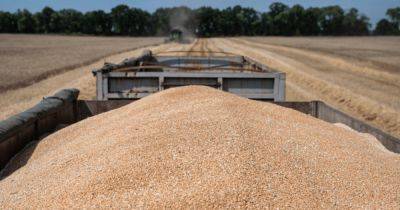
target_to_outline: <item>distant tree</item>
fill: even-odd
[[[387,10],[386,15],[390,18],[392,22],[398,26],[400,25],[400,7],[395,7],[397,8],[391,8]]]
[[[256,35],[257,30],[258,31],[257,27],[258,28],[260,23],[259,18],[259,14],[254,9],[250,8],[242,8],[240,13],[236,15],[240,16],[238,18],[242,27],[242,34],[239,35],[244,35],[249,36]]]
[[[232,8],[230,7],[227,8],[222,10],[221,10],[219,21],[220,35],[227,36],[232,36],[237,34],[235,33],[239,32],[236,30],[238,24],[236,19],[236,15]]]
[[[375,27],[374,34],[377,35],[394,35],[398,34],[398,29],[397,29],[395,24],[386,19],[381,19],[377,24],[376,29]]]
[[[272,35],[272,20],[271,16],[267,13],[262,13],[260,17],[259,30],[258,36],[259,35]]]
[[[18,19],[15,15],[9,12],[1,12],[0,10],[0,33],[14,33],[18,32],[18,27],[17,23]]]
[[[396,30],[394,34],[400,34],[400,7],[395,7],[397,8],[392,8],[387,10],[386,15],[389,16],[390,19],[392,23],[396,29]]]
[[[62,17],[59,12],[55,12],[51,15],[50,24],[49,22],[50,31],[53,33],[65,33],[64,26],[62,26],[63,20],[62,22]]]
[[[101,10],[96,10],[98,11],[93,11],[85,13],[83,17],[82,26],[82,32],[86,34],[101,35],[107,35],[111,34],[112,23],[110,15]]]
[[[41,12],[36,13],[34,16],[36,24],[36,32],[41,33],[49,33],[53,32],[50,25],[51,23],[51,18],[52,16],[55,12],[52,8],[48,7],[44,7]]]
[[[137,8],[130,8],[125,5],[118,5],[111,10],[112,30],[115,34],[121,35],[140,36],[144,36],[151,35],[155,28],[151,25],[157,20],[152,19],[151,15],[147,12]]]
[[[272,15],[270,16],[274,17],[282,13],[289,11],[289,7],[288,6],[284,4],[279,2],[274,2],[276,3],[272,3],[269,7],[270,10],[269,15]]]
[[[295,5],[289,10],[288,15],[288,27],[289,31],[290,31],[288,35],[297,35],[297,36],[306,34],[306,30],[308,26],[309,27],[306,21],[306,12],[302,6],[300,5]]]
[[[130,8],[126,5],[118,5],[111,10],[112,25],[113,27],[112,28],[114,33],[120,35],[128,35],[129,31],[130,24],[129,19]]]
[[[151,15],[147,12],[137,8],[131,8],[130,11],[129,22],[130,20],[130,30],[129,35],[136,36],[145,36],[150,35],[151,29]]]
[[[269,8],[271,10],[267,13],[270,17],[270,25],[271,35],[289,35],[291,34],[289,22],[289,12],[290,8],[286,5],[281,3],[272,3]]]
[[[322,34],[327,35],[341,35],[345,34],[344,19],[344,10],[339,6],[330,6],[328,7],[322,8],[322,12],[321,23]]]
[[[256,33],[260,33],[261,29],[260,30],[261,25],[260,16],[254,9],[250,8],[244,8],[240,6],[236,6],[232,8],[230,7],[223,10],[217,10],[210,8],[204,10],[202,16],[207,16],[207,18],[199,23],[200,24],[207,25],[209,29],[208,34],[211,36],[216,35],[214,34],[221,35],[235,36],[238,35],[255,35]]]
[[[303,26],[302,31],[302,35],[320,35],[322,30],[321,29],[320,22],[322,14],[322,12],[320,8],[309,8],[305,10]]]
[[[359,15],[358,10],[354,8],[351,8],[345,15],[343,22],[344,26],[344,34],[347,35],[368,35],[369,33],[369,18],[364,15]]]
[[[370,27],[371,29],[371,24],[369,22],[370,18],[365,15],[361,15],[359,19],[357,20],[355,26],[355,30],[359,33],[356,35],[369,35],[371,32]]]
[[[400,35],[400,7],[395,7],[397,8],[391,8],[387,10],[386,14],[389,18],[389,20],[387,19],[382,19],[378,22],[374,31],[374,34],[377,35]]]
[[[34,33],[36,28],[35,20],[34,20],[33,16],[28,10],[24,9],[25,10],[18,10],[16,14],[17,18],[17,24],[18,32],[23,33]]]
[[[170,9],[164,8],[158,8],[152,15],[151,20],[152,24],[152,28],[153,34],[157,35],[161,35],[163,36],[168,35],[169,31],[171,30],[169,22]]]
[[[229,7],[221,10],[208,7],[203,7],[193,10],[184,6],[168,8],[160,8],[151,14],[146,11],[136,8],[131,8],[126,5],[119,5],[113,8],[110,13],[100,10],[83,13],[72,9],[63,9],[57,12],[48,6],[33,15],[27,10],[19,10],[14,13],[0,12],[0,33],[80,33],[98,35],[126,35],[133,36],[168,35],[172,28],[178,28],[187,33],[196,33],[200,36],[234,36],[243,35],[247,36],[260,35],[283,35],[288,36],[331,35],[335,36],[342,35],[370,35],[369,17],[359,13],[355,7],[345,11],[339,6],[331,6],[320,8],[305,8],[300,5],[295,5],[291,7],[276,1],[269,6],[269,11],[260,13],[253,9],[240,6]],[[379,21],[374,31],[376,35],[400,35],[400,7],[387,9],[387,18]]]
[[[83,14],[80,12],[76,10],[72,9],[63,9],[58,12],[59,17],[56,18],[58,18],[57,20],[59,24],[59,30],[63,33],[68,33],[66,34],[75,33],[80,33],[82,32]]]
[[[197,31],[197,35],[204,37],[216,36],[220,35],[221,32],[219,26],[220,11],[218,9],[214,9],[210,7],[201,7],[195,11],[196,13]]]

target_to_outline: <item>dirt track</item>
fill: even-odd
[[[197,52],[180,52],[171,54],[178,55],[217,55],[211,52],[206,53],[206,51],[223,51],[247,56],[276,69],[287,73],[287,100],[293,101],[306,100],[322,100],[357,118],[372,124],[396,136],[400,136],[400,83],[400,72],[394,70],[397,64],[392,57],[396,57],[398,52],[391,48],[386,51],[382,49],[375,49],[383,53],[381,57],[371,59],[362,55],[362,51],[354,57],[346,56],[350,53],[343,46],[337,47],[340,51],[331,52],[327,49],[308,48],[293,44],[290,39],[271,44],[268,38],[234,38],[228,39],[217,38],[213,39],[198,39],[190,44],[167,44],[151,48],[155,53],[173,51],[205,51],[201,53]],[[82,91],[81,98],[90,99],[95,96],[95,82],[90,70],[101,66],[103,62],[99,61],[93,64],[76,69],[33,85],[29,87],[8,92],[2,95],[7,101],[0,100],[0,104],[3,118],[25,109],[38,101],[43,95],[47,95],[61,88],[70,87],[76,87]],[[108,57],[107,62],[119,62],[124,58],[139,55],[143,49]],[[394,45],[395,41],[391,37],[389,45]],[[335,49],[334,41],[332,41],[330,48]],[[393,56],[387,59],[382,57],[389,54]],[[378,48],[378,45],[374,45],[369,48]],[[363,49],[367,52],[372,50]]]

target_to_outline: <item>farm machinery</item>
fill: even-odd
[[[106,63],[102,68],[91,71],[96,78],[96,100],[78,100],[79,90],[75,89],[65,89],[50,97],[46,97],[34,107],[0,122],[0,169],[4,168],[8,161],[30,143],[39,140],[44,136],[55,131],[59,128],[72,124],[84,119],[125,105],[154,93],[170,88],[188,85],[203,85],[215,88],[254,100],[270,102],[302,112],[328,122],[345,124],[357,131],[373,134],[389,151],[400,153],[400,140],[374,127],[356,119],[320,101],[302,102],[285,102],[285,73],[274,70],[247,57],[224,52],[172,51],[157,53],[145,51],[142,55],[136,58],[127,59],[118,64]],[[175,56],[182,53],[186,56]]]
[[[174,28],[170,31],[169,35],[170,36],[163,41],[166,43],[171,42],[175,42],[183,44],[188,44],[192,42],[192,40],[188,38],[184,31],[178,28]]]

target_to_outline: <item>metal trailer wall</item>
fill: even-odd
[[[4,168],[9,160],[31,142],[39,140],[44,135],[53,132],[59,125],[63,124],[67,125],[76,122],[78,118],[77,113],[77,98],[80,90],[75,89],[67,89],[57,92],[54,96],[45,98],[34,107],[0,122],[0,169]]]
[[[331,123],[342,123],[348,126],[357,131],[364,133],[368,133],[374,136],[389,150],[400,154],[400,139],[394,137],[384,132],[379,129],[367,124],[348,115],[320,101],[316,101],[314,106],[316,110],[314,109],[315,117]]]
[[[138,99],[159,91],[173,87],[188,85],[202,85],[212,87],[239,95],[251,99],[262,100],[285,101],[285,73],[274,70],[249,58],[241,56],[161,56],[155,56],[149,51],[138,58],[128,59],[118,64],[109,64],[100,69],[92,71],[96,78],[97,100],[113,100]],[[148,59],[153,59],[154,64],[149,66],[145,65]]]
[[[253,99],[281,101],[285,101],[285,74],[273,72],[255,72],[251,73],[235,72],[148,72],[96,72],[97,86],[97,100],[127,99],[138,99],[162,90],[174,87],[189,85],[202,85],[212,87],[232,93],[246,98]]]

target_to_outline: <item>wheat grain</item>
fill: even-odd
[[[88,208],[92,207],[135,208],[175,208],[190,207],[263,208],[267,207],[298,208],[400,208],[400,156],[381,148],[378,142],[352,131],[338,127],[295,111],[264,102],[253,101],[207,87],[189,86],[168,90],[152,95],[121,108],[84,120],[59,131],[43,139],[34,149],[29,161],[21,168],[0,182],[0,205],[4,208]]]

